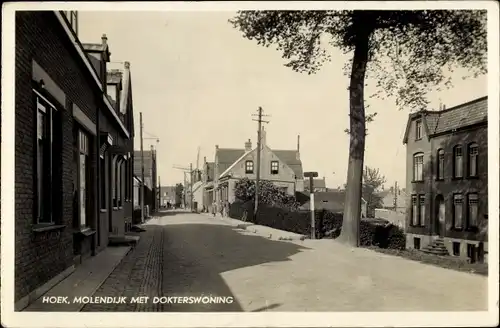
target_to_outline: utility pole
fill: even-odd
[[[190,163],[190,207],[192,213],[193,211],[193,165],[194,164]]]
[[[144,223],[144,200],[145,196],[144,165],[144,160],[143,139],[143,127],[142,112],[140,112],[140,141],[141,161],[141,212],[141,223]]]
[[[184,180],[183,197],[183,206],[185,210],[187,206],[186,198],[187,190],[187,184],[186,173],[185,171],[183,172],[184,176]]]
[[[259,118],[255,120],[252,120],[258,122],[257,145],[257,159],[256,176],[255,191],[255,195],[254,216],[255,214],[256,216],[259,202],[258,194],[259,195],[260,174],[261,164],[261,139],[262,127],[262,123],[270,123],[267,121],[263,121],[262,118],[264,116],[269,116],[267,115],[263,115],[263,111],[262,107],[258,107],[258,114],[254,114],[251,116],[256,116]]]
[[[310,188],[309,186],[310,192],[310,201],[311,221],[311,239],[315,239],[316,235],[315,230],[316,232],[315,223],[315,210],[314,189],[314,178],[319,176],[317,172],[304,172],[304,177],[309,178]]]
[[[398,188],[397,181],[395,182],[394,193],[394,211],[397,211],[397,206],[398,192]]]
[[[160,176],[158,176],[158,212],[162,205],[161,202],[161,189]]]

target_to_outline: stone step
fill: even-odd
[[[425,248],[421,250],[423,251],[422,252],[430,254],[439,255],[448,255],[448,251],[445,249],[439,249]]]

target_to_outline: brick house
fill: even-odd
[[[114,124],[120,135],[113,139],[113,143],[132,138],[130,131],[117,120],[115,109],[106,96],[106,70],[95,70],[89,55],[77,38],[77,13],[57,11],[18,11],[15,18],[16,48],[15,71],[15,203],[15,310],[22,310],[45,291],[69,275],[81,261],[106,247],[107,230],[103,230],[100,218],[100,186],[102,173],[99,164],[100,147],[109,140],[101,134],[103,127],[101,112]]]
[[[107,99],[112,106],[113,112],[99,111],[100,132],[99,165],[101,174],[99,187],[100,207],[100,218],[99,223],[100,227],[97,238],[98,247],[106,247],[109,235],[122,236],[127,228],[132,224],[133,206],[133,140],[134,134],[132,82],[129,62],[124,62],[124,69],[107,69],[111,54],[107,42],[107,36],[103,35],[100,43],[86,43],[82,45],[98,75],[101,79]],[[130,138],[125,137],[127,131]]]
[[[488,205],[488,185],[487,112],[487,96],[454,107],[437,111],[421,111],[409,115],[404,141],[407,151],[407,209],[406,214],[407,248],[426,249],[442,246],[445,252],[459,257],[470,258],[477,247],[487,249]]]
[[[156,211],[158,200],[157,189],[157,172],[156,151],[151,146],[151,150],[143,150],[144,162],[144,195],[144,206],[149,206],[149,212],[152,213]],[[141,151],[134,151],[134,159],[133,166],[134,174],[140,181],[142,178],[141,161]],[[139,198],[141,197],[140,186],[139,187]]]
[[[235,198],[234,193],[234,187],[237,181],[245,177],[252,180],[256,179],[256,169],[257,147],[253,148],[250,140],[248,140],[243,149],[231,149],[215,147],[215,158],[213,168],[213,182],[205,185],[205,191],[206,195],[202,198],[209,202],[213,201],[214,197],[217,202],[224,201],[234,202]],[[267,144],[266,131],[262,128],[261,141],[261,162],[260,179],[270,181],[279,188],[283,188],[288,194],[294,195],[296,191],[304,191],[304,185],[302,163],[300,159],[300,152],[299,141],[296,150],[274,150]],[[210,168],[205,162],[205,169]]]

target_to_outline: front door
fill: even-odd
[[[436,199],[437,215],[437,233],[440,237],[444,236],[445,226],[445,203],[443,197],[444,196],[438,195]]]

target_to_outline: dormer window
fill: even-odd
[[[416,140],[420,140],[422,137],[422,120],[420,119],[416,121],[415,125],[416,129],[415,138]]]

